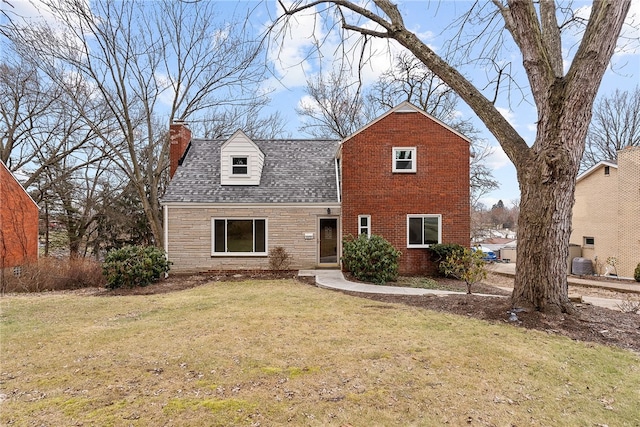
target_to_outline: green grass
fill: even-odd
[[[283,280],[218,283],[169,294],[146,296],[95,297],[66,294],[9,295],[2,298],[0,387],[0,424],[16,426],[45,425],[154,426],[305,425],[316,426],[415,425],[584,425],[637,426],[640,395],[640,357],[632,353],[537,332],[394,304],[384,304]]]

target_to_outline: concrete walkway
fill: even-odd
[[[317,286],[322,288],[363,293],[370,293],[392,295],[424,295],[428,294],[439,295],[464,294],[460,292],[406,287],[385,286],[362,283],[347,281],[340,270],[299,270],[299,276],[315,276]]]
[[[345,291],[391,295],[434,295],[438,296],[453,295],[464,295],[464,292],[417,288],[375,285],[348,281],[340,270],[299,270],[299,276],[315,277],[316,285],[322,288]],[[591,286],[626,292],[640,292],[640,286],[631,285],[624,283],[614,283],[589,280],[570,277],[568,282],[583,286]],[[584,296],[582,300],[586,303],[615,310],[620,310],[620,305],[623,301],[619,299],[609,299]],[[507,264],[497,263],[489,266],[489,271],[499,274],[515,276],[515,264]],[[474,295],[493,297],[503,297],[501,296],[474,293]],[[613,285],[621,285],[621,289]]]

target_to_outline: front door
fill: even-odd
[[[338,223],[337,218],[321,218],[319,221],[319,264],[331,264],[336,265],[338,262]]]

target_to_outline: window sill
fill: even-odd
[[[224,257],[267,257],[269,253],[263,252],[258,253],[250,252],[227,252],[223,253],[215,253],[211,254],[211,257],[217,257],[215,258]]]

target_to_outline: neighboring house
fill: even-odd
[[[577,178],[575,204],[573,210],[571,244],[579,245],[582,249],[582,257],[588,258],[594,261],[598,273],[603,273],[608,258],[613,257],[617,259],[616,274],[621,277],[633,277],[634,270],[640,261],[640,147],[629,147],[618,152],[618,162],[603,161],[595,165]]]
[[[339,267],[343,237],[363,233],[381,235],[401,251],[400,270],[401,274],[415,274],[434,271],[427,248],[433,243],[457,243],[468,247],[470,231],[469,184],[469,140],[409,103],[402,103],[344,140],[251,140],[240,130],[226,140],[191,139],[190,131],[181,123],[171,124],[171,182],[162,200],[165,222],[165,246],[174,272],[240,269],[267,269],[269,249],[282,245],[292,257],[291,268]]]
[[[0,269],[15,268],[31,262],[37,261],[38,255],[38,229],[39,211],[37,205],[4,163],[0,161]]]

